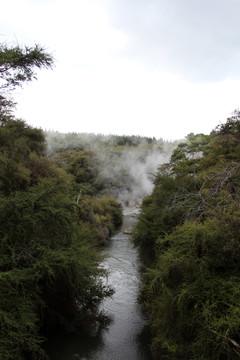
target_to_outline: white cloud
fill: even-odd
[[[171,139],[182,138],[190,132],[208,132],[227,117],[238,105],[239,100],[238,93],[240,82],[237,76],[238,48],[237,35],[240,31],[239,25],[231,22],[236,18],[233,9],[225,11],[227,0],[212,3],[192,1],[189,7],[189,1],[164,0],[158,1],[133,0],[117,2],[113,0],[68,0],[47,0],[43,1],[31,0],[10,0],[1,4],[1,25],[0,32],[2,41],[14,41],[16,36],[19,43],[28,45],[39,43],[56,57],[56,66],[53,71],[40,70],[38,80],[18,91],[17,100],[19,104],[17,114],[33,126],[64,131],[146,135]],[[236,1],[230,0],[233,7],[240,8]],[[220,12],[214,15],[214,4]],[[210,26],[211,22],[215,25],[212,32]]]

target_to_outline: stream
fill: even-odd
[[[71,360],[75,359],[84,360],[150,360],[151,358],[148,344],[150,341],[149,331],[147,330],[146,323],[141,307],[137,302],[137,297],[141,279],[140,270],[141,262],[139,258],[137,249],[132,246],[130,235],[126,233],[133,225],[135,220],[134,215],[136,210],[127,208],[124,212],[124,220],[121,230],[112,237],[103,251],[107,256],[102,264],[109,272],[107,283],[113,287],[115,291],[114,295],[110,298],[105,299],[99,308],[110,317],[111,321],[107,328],[88,335],[79,334],[66,336],[61,339],[56,339],[56,343],[51,350],[50,357],[51,360]]]

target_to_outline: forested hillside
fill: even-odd
[[[97,306],[103,298],[112,294],[112,289],[102,283],[106,273],[99,265],[102,259],[96,247],[106,242],[110,233],[120,225],[122,220],[122,209],[120,204],[111,198],[97,198],[89,194],[82,194],[76,182],[77,178],[70,172],[58,167],[47,155],[44,133],[40,130],[30,127],[22,120],[16,119],[12,113],[14,102],[12,98],[12,91],[26,81],[32,80],[35,76],[35,68],[52,66],[52,58],[41,47],[27,48],[0,46],[0,53],[0,185],[0,337],[0,360],[43,359],[47,358],[43,345],[47,338],[58,331],[67,332],[86,329],[93,321],[101,321]],[[84,164],[78,162],[78,172],[85,172]]]
[[[144,282],[140,298],[147,311],[152,332],[152,352],[155,359],[207,359],[211,360],[240,359],[240,273],[240,240],[239,236],[240,220],[240,112],[236,111],[226,123],[219,126],[208,135],[198,134],[190,134],[174,151],[169,162],[161,166],[155,178],[153,193],[144,199],[139,217],[139,221],[135,229],[134,240],[144,254],[148,253],[147,268],[144,274]]]
[[[123,206],[133,206],[141,202],[142,198],[151,193],[153,186],[153,177],[156,173],[159,164],[168,161],[173,150],[177,146],[178,141],[167,141],[159,139],[136,136],[98,135],[93,134],[75,133],[62,134],[57,132],[46,132],[46,137],[49,157],[59,166],[62,167],[68,172],[72,174],[77,184],[77,189],[84,194],[107,196],[111,196],[121,202]]]

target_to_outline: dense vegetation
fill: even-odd
[[[55,131],[46,131],[46,135],[48,147],[48,152],[50,155],[57,152],[61,152],[69,150],[75,150],[79,151],[84,150],[98,150],[101,148],[116,148],[124,146],[125,147],[136,147],[140,145],[146,144],[150,145],[153,144],[162,146],[165,143],[171,143],[162,139],[158,139],[154,138],[138,136],[132,135],[133,136],[121,135],[108,135],[89,133],[69,133],[65,134]]]
[[[105,242],[112,231],[121,224],[122,218],[121,205],[111,198],[98,198],[80,192],[76,174],[58,167],[46,154],[45,136],[41,130],[30,127],[23,121],[15,118],[12,114],[13,102],[11,94],[15,87],[35,77],[34,67],[52,66],[52,58],[39,47],[27,48],[1,46],[0,51],[0,184],[0,337],[0,360],[43,359],[47,357],[43,348],[44,339],[56,331],[73,331],[85,328],[91,323],[98,320],[97,306],[103,297],[112,295],[112,290],[103,284],[104,270],[99,267],[101,260],[97,246]],[[81,181],[87,184],[90,180],[83,163],[78,162],[76,172],[80,173]]]
[[[240,112],[236,111],[226,124],[220,125],[208,135],[188,135],[185,142],[180,143],[173,153],[170,162],[161,166],[155,178],[155,186],[152,194],[144,199],[133,239],[143,252],[149,254],[148,266],[144,274],[144,282],[140,298],[147,311],[152,332],[152,350],[154,359],[209,359],[213,360],[238,359],[240,355],[240,240],[239,234],[240,222]]]
[[[73,133],[63,134],[56,132],[46,132],[46,136],[48,149],[48,154],[55,163],[73,175],[78,189],[81,189],[82,193],[92,195],[110,196],[121,202],[124,206],[129,205],[135,205],[145,196],[150,193],[153,187],[152,181],[152,177],[156,172],[159,163],[169,160],[169,155],[176,146],[177,142],[170,142],[159,139],[134,136],[94,135],[95,134]]]

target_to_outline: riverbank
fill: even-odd
[[[109,326],[105,329],[99,328],[89,334],[75,334],[71,336],[59,339],[55,339],[50,350],[50,360],[70,360],[79,355],[79,359],[94,360],[150,360],[150,352],[148,347],[149,339],[149,334],[146,330],[146,321],[141,306],[137,303],[137,299],[141,277],[140,273],[141,263],[137,249],[133,246],[130,235],[125,233],[125,229],[131,229],[136,220],[135,216],[137,209],[128,208],[124,210],[124,218],[121,230],[111,238],[108,244],[102,252],[107,256],[102,264],[109,272],[107,283],[114,288],[115,292],[112,297],[104,300],[100,307],[100,311],[107,315],[111,320]]]

